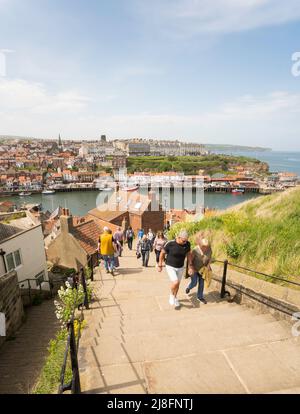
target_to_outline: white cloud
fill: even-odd
[[[47,113],[61,110],[75,112],[84,108],[89,100],[87,97],[81,95],[76,91],[66,91],[58,93],[50,93],[42,83],[29,82],[21,79],[14,79],[2,78],[0,81],[0,111],[6,112],[27,111],[31,113]]]
[[[191,0],[154,0],[150,3],[146,1],[140,2],[136,5],[146,19],[152,19],[161,26],[162,30],[167,30],[175,35],[179,35],[190,36],[198,34],[216,34],[243,31],[265,26],[278,25],[293,21],[300,20],[300,0]]]
[[[108,136],[121,138],[130,137],[176,138],[193,141],[268,146],[278,149],[300,149],[299,143],[300,129],[299,122],[300,94],[293,94],[277,91],[264,96],[243,96],[231,102],[224,103],[220,108],[215,111],[198,113],[192,115],[174,114],[170,113],[166,114],[144,113],[129,115],[124,114],[105,117],[94,115],[81,118],[76,130],[80,131],[85,124],[87,135],[95,136],[95,128],[104,130]]]
[[[193,141],[268,146],[279,149],[287,148],[300,150],[299,142],[300,130],[299,120],[300,102],[300,93],[291,93],[284,91],[276,91],[264,96],[245,95],[224,104],[215,110],[190,114],[141,112],[132,114],[124,113],[118,114],[112,113],[106,116],[94,107],[85,108],[86,98],[71,92],[60,93],[50,96],[42,85],[30,85],[22,83],[15,86],[18,97],[14,103],[12,90],[10,95],[3,91],[4,84],[0,82],[0,121],[1,129],[0,134],[5,134],[48,137],[55,136],[60,132],[66,137],[73,138],[96,138],[101,132],[106,134],[110,137],[117,137],[121,138],[130,137],[176,138]],[[3,102],[3,97],[9,100],[9,110]]]

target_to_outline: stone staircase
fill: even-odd
[[[208,305],[199,304],[194,291],[189,295],[185,295],[185,288],[188,282],[183,280],[180,289],[179,299],[182,306],[178,311],[168,304],[169,282],[165,272],[159,273],[155,269],[153,256],[147,269],[143,268],[132,252],[125,251],[125,257],[120,258],[121,268],[113,278],[100,268],[96,271],[94,284],[96,298],[91,305],[91,309],[85,312],[87,323],[80,342],[79,363],[82,391],[86,393],[103,393],[107,394],[128,393],[270,393],[278,392],[291,393],[300,393],[300,343],[298,338],[292,337],[291,324],[283,320],[277,320],[268,313],[260,314],[256,311],[226,300],[220,300],[219,292],[211,291],[207,292]]]

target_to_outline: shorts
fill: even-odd
[[[166,266],[166,270],[170,280],[172,281],[170,282],[180,282],[182,278],[184,271],[184,267],[179,268],[175,268],[171,266],[167,265]]]

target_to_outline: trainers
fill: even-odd
[[[170,294],[169,300],[169,304],[173,306],[175,303],[175,299],[174,295]]]
[[[185,290],[186,294],[189,294],[190,293],[190,289],[188,288],[186,288],[186,292]]]
[[[174,302],[175,308],[180,307],[180,303],[176,297],[174,300]]]
[[[202,299],[197,298],[198,301],[203,303],[206,304],[207,304],[207,302],[204,298]]]

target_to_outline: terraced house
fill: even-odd
[[[42,229],[41,224],[37,224],[30,214],[25,212],[16,214],[9,213],[7,214],[0,214],[0,276],[15,270],[17,272],[18,282],[26,281],[26,289],[28,286],[28,280],[32,289],[41,287],[45,290],[49,289],[47,268]]]

